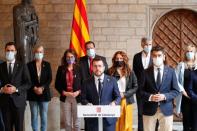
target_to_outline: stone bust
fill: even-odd
[[[38,39],[38,17],[36,13],[35,9],[32,4],[32,0],[22,0],[18,5],[14,6],[13,11],[13,17],[14,35],[14,39],[16,44],[17,52],[17,60],[27,63],[32,60],[33,60],[33,54],[32,50]]]

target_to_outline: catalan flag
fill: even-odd
[[[85,46],[85,42],[89,41],[90,39],[89,33],[88,22],[86,10],[86,0],[75,0],[74,11],[72,25],[71,37],[70,44],[70,48],[74,49],[79,57],[84,56],[86,53]]]

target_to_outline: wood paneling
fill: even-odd
[[[159,45],[165,48],[168,62],[168,64],[174,67],[178,64],[177,63],[181,61],[184,56],[184,50],[187,45],[192,44],[196,46],[197,44],[197,13],[193,11],[184,9],[178,9],[180,10],[175,10],[168,13],[161,17],[156,24],[153,30],[153,45]]]

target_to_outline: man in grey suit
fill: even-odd
[[[141,94],[143,101],[143,121],[144,131],[151,131],[155,128],[157,120],[159,121],[159,125],[160,125],[159,131],[161,130],[166,131],[172,131],[173,119],[173,100],[179,93],[177,80],[174,69],[173,69],[168,66],[164,64],[165,58],[164,50],[163,48],[159,46],[154,46],[151,52],[151,55],[153,59],[153,66],[144,71],[142,78],[141,88]]]

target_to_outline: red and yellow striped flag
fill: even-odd
[[[75,4],[73,16],[72,26],[71,37],[70,44],[70,48],[74,49],[79,57],[84,56],[86,53],[85,46],[85,42],[89,41],[90,40],[88,24],[87,16],[86,11],[86,0],[75,0]]]

